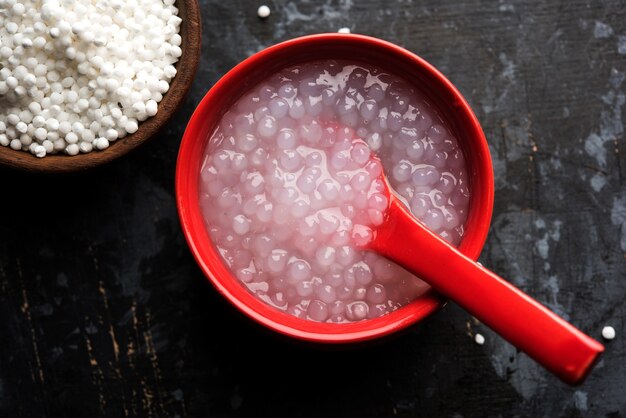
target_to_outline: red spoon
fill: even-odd
[[[582,382],[604,349],[603,345],[586,335],[508,282],[464,255],[416,219],[392,191],[383,173],[381,175],[389,202],[382,224],[373,228],[373,238],[365,247],[399,264],[428,283],[439,292],[461,306],[478,319],[567,383],[574,384]]]

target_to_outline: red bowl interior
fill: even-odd
[[[477,259],[483,247],[489,227],[493,204],[493,175],[488,145],[476,117],[457,89],[435,68],[414,54],[396,45],[374,38],[357,35],[332,33],[307,36],[287,41],[263,50],[242,62],[220,79],[201,101],[191,118],[184,134],[178,156],[176,175],[176,195],[179,214],[183,230],[191,250],[202,270],[219,292],[244,313],[256,321],[276,331],[302,340],[329,343],[341,343],[358,342],[381,337],[405,328],[421,320],[442,306],[446,301],[432,289],[419,298],[402,308],[376,319],[346,324],[318,323],[297,318],[272,308],[249,293],[230,272],[211,242],[200,211],[198,195],[199,173],[206,145],[222,116],[243,94],[267,77],[288,66],[321,59],[347,59],[376,66],[402,77],[413,84],[433,102],[456,134],[464,153],[468,167],[471,194],[469,215],[465,225],[466,233],[459,248],[467,256]]]

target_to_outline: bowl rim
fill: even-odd
[[[474,171],[478,170],[483,174],[476,186],[480,189],[479,199],[472,193],[472,208],[469,217],[476,226],[470,239],[464,239],[459,249],[467,256],[476,261],[486,240],[493,209],[494,181],[488,144],[478,121],[466,100],[447,78],[430,64],[415,54],[397,45],[377,38],[354,34],[323,33],[295,38],[271,46],[242,61],[222,77],[206,94],[192,115],[183,136],[180,146],[176,170],[176,200],[182,229],[192,254],[204,274],[216,289],[240,311],[253,320],[279,333],[304,341],[322,343],[356,343],[378,338],[400,331],[420,321],[442,307],[447,300],[431,288],[416,300],[395,311],[378,318],[358,322],[337,324],[320,323],[297,318],[273,308],[256,298],[232,276],[213,247],[205,227],[198,201],[198,178],[202,158],[197,155],[197,150],[204,147],[208,138],[204,115],[211,110],[213,105],[229,93],[248,71],[253,71],[278,54],[298,48],[315,48],[330,43],[343,44],[365,48],[376,48],[397,58],[406,61],[430,76],[453,102],[451,106],[464,120],[465,136],[469,136],[477,148]]]
[[[140,122],[138,131],[115,141],[110,147],[105,150],[70,156],[62,154],[50,154],[43,158],[38,158],[30,153],[19,150],[14,150],[7,146],[0,146],[0,165],[18,170],[39,173],[69,173],[94,168],[105,164],[124,156],[155,137],[159,130],[167,123],[182,104],[192,85],[200,57],[202,34],[199,2],[195,0],[177,0],[175,4],[179,10],[183,10],[184,17],[181,23],[180,33],[183,38],[183,52],[179,60],[174,64],[177,72],[170,84],[170,88],[163,96],[156,115]]]

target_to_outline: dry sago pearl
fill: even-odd
[[[608,340],[612,340],[615,338],[616,334],[616,333],[615,329],[611,326],[604,326],[602,330],[602,335],[604,339]]]
[[[271,12],[270,8],[266,5],[261,5],[257,10],[257,14],[259,18],[264,19],[270,16]]]
[[[474,339],[475,343],[479,345],[483,345],[485,342],[485,338],[482,334],[478,333],[476,335],[475,333]]]
[[[180,29],[181,20],[173,1],[142,0],[139,4],[135,2],[75,0],[67,3],[55,0],[0,0],[0,9],[5,9],[0,18],[0,145],[32,153],[38,157],[61,152],[71,155],[105,149],[114,141],[138,130],[140,122],[157,114],[159,102],[170,87],[170,82],[176,74],[175,64],[182,55]]]
[[[346,27],[341,27],[343,28],[338,29],[338,33],[343,33],[347,34],[351,33],[351,32],[350,28]]]
[[[320,61],[282,70],[248,91],[226,112],[209,141],[199,179],[200,189],[199,200],[209,235],[216,249],[237,280],[256,297],[277,309],[306,320],[338,323],[373,319],[397,310],[422,295],[429,288],[426,284],[395,264],[376,254],[362,249],[373,238],[373,228],[383,222],[389,200],[380,177],[384,169],[391,186],[415,216],[453,245],[459,245],[463,237],[470,197],[464,160],[454,133],[421,92],[400,78],[375,67],[364,67],[341,61]]]

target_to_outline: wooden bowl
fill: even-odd
[[[158,111],[156,115],[147,119],[139,124],[139,128],[136,132],[116,141],[107,149],[74,156],[69,156],[65,154],[52,154],[42,158],[38,158],[30,153],[19,150],[17,151],[5,146],[0,146],[0,164],[9,167],[32,172],[55,173],[79,171],[107,163],[124,155],[150,139],[170,118],[180,105],[191,86],[199,59],[201,43],[201,26],[199,6],[197,0],[177,0],[175,3],[182,21],[180,29],[182,55],[175,65],[177,72],[170,85],[170,89],[164,95],[158,106]]]

